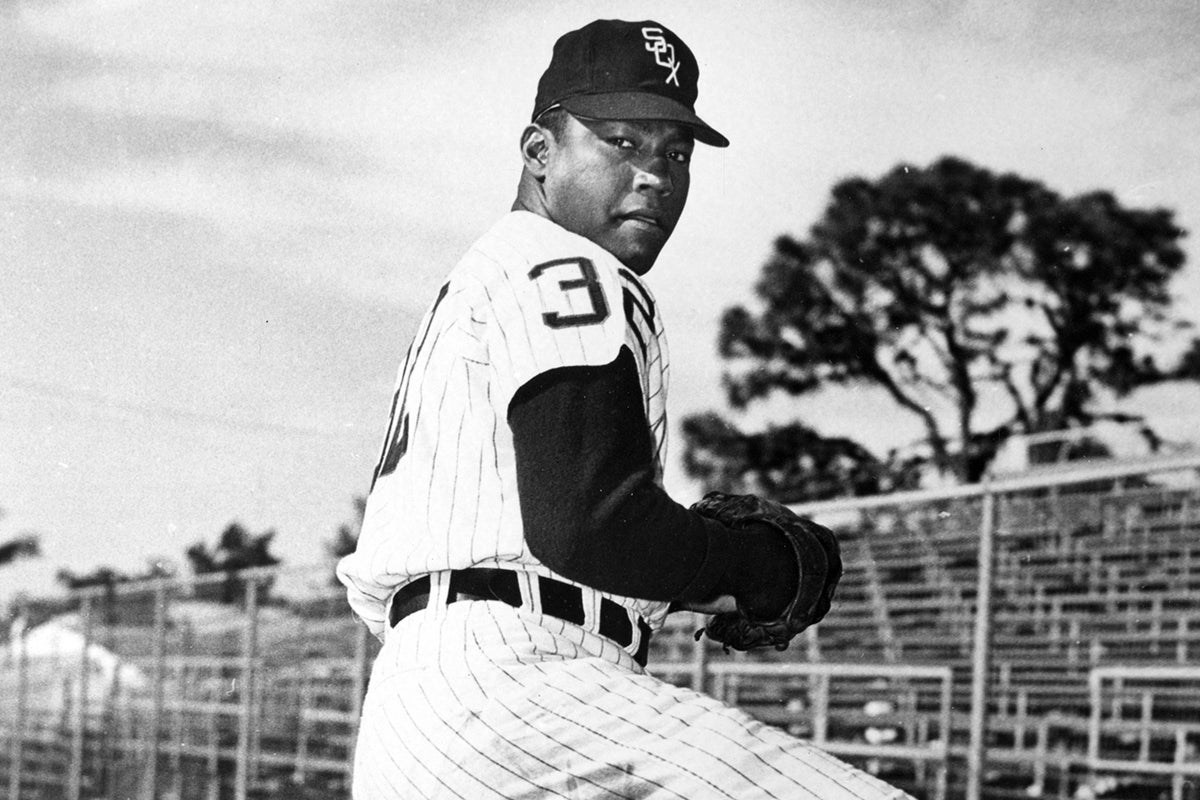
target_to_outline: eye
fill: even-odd
[[[607,139],[608,143],[619,149],[634,149],[635,145],[633,141],[625,137],[619,136],[612,136]]]
[[[678,150],[672,150],[667,153],[668,159],[680,164],[689,164],[691,159],[691,153],[686,151]]]

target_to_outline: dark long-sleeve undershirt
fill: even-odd
[[[539,561],[565,577],[610,593],[661,601],[704,602],[727,593],[765,610],[781,607],[794,592],[796,569],[790,547],[777,532],[734,530],[691,511],[671,499],[655,481],[654,447],[643,407],[642,394],[634,357],[624,348],[617,359],[605,366],[560,368],[535,377],[516,393],[507,413],[515,444],[520,502],[527,544]]]

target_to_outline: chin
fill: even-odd
[[[658,252],[651,254],[639,253],[622,256],[618,256],[618,259],[627,267],[636,274],[640,276],[646,274],[653,266],[657,258]]]
[[[662,248],[660,243],[652,243],[641,242],[637,243],[626,243],[620,247],[609,250],[626,266],[637,274],[642,275],[649,271],[655,263]]]

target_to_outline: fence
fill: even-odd
[[[1131,464],[1102,464],[966,487],[805,506],[802,511],[840,529],[846,571],[833,612],[786,653],[728,655],[691,637],[697,621],[681,614],[653,641],[650,671],[669,681],[691,684],[848,758],[925,798],[1059,795],[1139,781],[1176,799],[1193,798],[1200,746],[1200,611],[1192,598],[1200,585],[1200,456]],[[122,797],[185,800],[346,797],[354,731],[375,643],[352,618],[326,564],[320,568],[268,570],[93,588],[24,609],[0,654],[0,790],[11,800],[48,800]]]
[[[251,570],[187,580],[160,579],[147,584],[123,584],[75,592],[65,611],[15,634],[0,663],[0,695],[14,699],[4,724],[8,798],[164,797],[218,799],[256,796],[321,797],[346,794],[351,748],[375,641],[351,619],[342,594],[330,584],[331,568],[293,570]]]
[[[1155,713],[1155,702],[1162,702],[1165,697],[1181,693],[1195,697],[1200,686],[1200,667],[1108,667],[1093,669],[1090,674],[1091,713],[1088,730],[1088,763],[1094,769],[1106,769],[1117,772],[1170,775],[1172,797],[1182,797],[1187,780],[1200,777],[1200,761],[1196,757],[1200,741],[1200,717],[1189,714],[1186,718],[1165,720]],[[1134,712],[1133,719],[1126,716],[1131,708]]]
[[[1167,797],[1197,796],[1189,780],[1198,764],[1195,731],[1177,724],[1178,719],[1200,720],[1200,672],[1194,655],[1200,645],[1200,607],[1194,598],[1200,586],[1200,455],[1130,461],[1083,464],[970,486],[807,505],[799,510],[841,528],[848,569],[835,613],[813,631],[809,657],[841,657],[858,652],[882,662],[950,664],[956,675],[952,755],[964,758],[962,796],[983,797],[985,774],[1008,771],[1028,779],[1011,797],[1045,793],[1048,773],[1055,772],[1061,795],[1081,786],[1094,794],[1127,777],[1171,776]],[[1134,756],[1118,760],[1102,758],[1097,743],[1128,738],[1127,722],[1096,713],[1096,695],[1088,690],[1093,675],[1128,674],[1145,665],[1170,665],[1180,686],[1154,692],[1153,714],[1142,724],[1167,733],[1179,742],[1170,765]],[[995,785],[987,793],[1006,797]]]

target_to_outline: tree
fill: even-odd
[[[175,573],[173,565],[161,560],[154,559],[147,562],[146,569],[136,574],[130,574],[109,566],[99,566],[86,573],[76,573],[66,568],[59,568],[55,579],[72,593],[72,606],[79,600],[78,594],[83,590],[104,588],[103,594],[91,594],[99,599],[99,612],[106,626],[116,625],[119,621],[129,625],[154,625],[155,611],[158,597],[156,587],[148,582],[158,578],[171,578]],[[116,586],[129,583],[140,584],[117,593]]]
[[[795,422],[780,426],[771,425],[761,432],[746,433],[713,412],[688,417],[683,423],[683,433],[689,445],[684,452],[684,466],[689,475],[700,480],[707,489],[733,493],[752,493],[770,497],[783,503],[797,503],[837,496],[875,494],[885,491],[915,488],[918,475],[911,463],[901,463],[895,453],[882,461],[860,444],[842,437],[825,437],[801,423]]]
[[[245,598],[245,580],[237,574],[244,569],[277,565],[281,561],[269,551],[276,532],[272,529],[256,535],[251,533],[235,520],[220,535],[215,546],[211,547],[202,542],[195,543],[184,552],[196,575],[226,573],[225,581],[215,588],[210,585],[202,585],[197,591],[197,596],[217,600],[224,603],[239,603]],[[272,581],[268,579],[258,579],[258,600],[266,600]]]
[[[56,580],[67,588],[72,590],[97,586],[111,586],[121,583],[150,581],[154,579],[174,577],[175,571],[173,565],[161,560],[150,560],[144,571],[134,574],[129,574],[109,566],[99,566],[87,573],[76,573],[66,568],[59,569],[56,574]]]
[[[37,534],[30,532],[23,532],[6,540],[0,540],[0,567],[7,566],[21,559],[40,556],[40,539]],[[34,602],[22,593],[18,593],[10,599],[0,618],[6,624],[0,625],[0,637],[8,628],[8,624],[19,614],[28,619],[28,610]],[[5,516],[4,508],[0,508],[0,520]]]
[[[1182,356],[1174,376],[1183,380],[1200,381],[1200,338],[1194,338]]]
[[[30,532],[24,532],[5,541],[0,541],[0,567],[8,565],[22,558],[35,557],[40,555],[40,539],[37,534]],[[4,517],[5,513],[3,509],[0,509],[0,520]]]
[[[40,555],[40,542],[38,537],[31,533],[23,533],[0,544],[0,566],[4,566],[12,563],[21,558],[32,557]]]
[[[922,424],[931,466],[961,481],[978,480],[1004,439],[1016,432],[1036,432],[1092,422],[1101,396],[1123,396],[1137,387],[1172,377],[1151,355],[1152,346],[1188,323],[1170,316],[1168,282],[1183,266],[1182,232],[1167,209],[1125,209],[1110,192],[1097,191],[1066,198],[1034,180],[990,171],[955,157],[943,157],[924,169],[903,163],[875,181],[855,177],[835,184],[828,206],[805,240],[780,236],[755,288],[761,311],[735,306],[724,313],[718,343],[720,356],[732,362],[724,380],[729,403],[737,410],[777,392],[798,396],[827,387],[875,387]],[[692,422],[688,452],[714,452],[713,426]],[[746,462],[740,470],[763,474],[780,455]],[[842,444],[841,451],[870,473],[872,461]],[[789,447],[816,448],[810,437],[793,437]],[[842,481],[843,494],[863,486],[851,478]],[[904,476],[885,472],[884,479],[904,483]]]
[[[361,529],[366,510],[366,497],[357,494],[353,499],[355,518],[353,522],[343,523],[339,525],[332,538],[325,543],[325,549],[329,556],[336,561],[351,553],[356,549],[358,534]],[[335,573],[331,575],[330,581],[333,586],[337,587],[341,585]]]
[[[343,523],[339,525],[332,539],[328,540],[325,545],[325,549],[331,558],[338,559],[351,553],[356,549],[358,533],[361,528],[365,514],[366,498],[360,495],[353,498],[353,503],[355,510],[355,521],[351,523]]]

